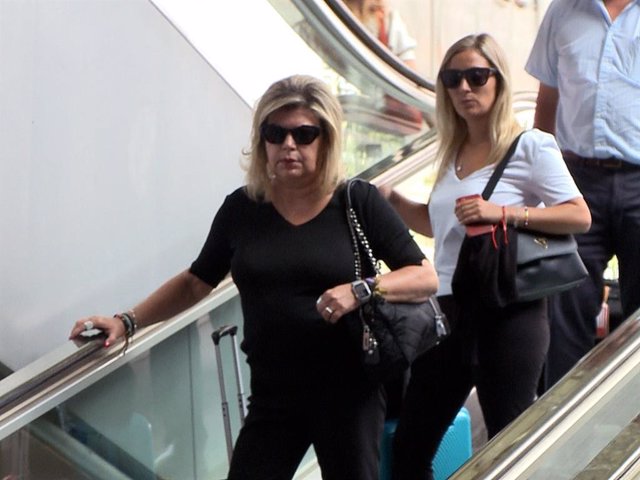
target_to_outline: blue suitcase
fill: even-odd
[[[445,480],[450,476],[472,456],[471,419],[467,409],[463,406],[447,431],[440,445],[433,462],[434,474],[434,480]],[[397,420],[387,420],[385,424],[381,446],[380,471],[380,480],[391,480],[391,457],[393,436],[397,425]]]

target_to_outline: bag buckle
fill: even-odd
[[[546,238],[544,237],[535,237],[533,241],[538,245],[545,249],[548,249],[548,242]]]
[[[435,318],[436,332],[438,337],[442,337],[448,334],[447,328],[443,320],[444,315],[438,314]]]
[[[368,325],[363,321],[363,330],[362,347],[363,351],[367,352],[367,354],[372,355],[375,351],[378,345],[377,341],[373,333]]]

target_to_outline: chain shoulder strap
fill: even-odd
[[[347,182],[346,191],[346,203],[347,207],[346,211],[349,228],[352,240],[355,262],[355,272],[356,278],[363,278],[363,273],[362,260],[359,246],[362,246],[371,265],[377,274],[381,273],[379,262],[375,257],[365,233],[359,221],[352,203],[351,194],[351,187],[353,183],[360,180],[352,179]]]

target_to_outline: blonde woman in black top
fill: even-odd
[[[254,116],[246,186],[230,194],[216,214],[207,240],[191,267],[174,277],[133,309],[139,327],[167,319],[204,298],[229,272],[238,286],[244,317],[242,350],[246,353],[251,375],[251,392],[248,416],[236,442],[228,478],[232,480],[291,479],[308,448],[313,444],[324,479],[372,480],[378,477],[378,449],[384,420],[385,398],[381,387],[367,381],[358,361],[358,347],[346,325],[350,320],[360,321],[352,314],[366,298],[357,298],[354,292],[354,259],[345,212],[341,158],[342,112],[339,103],[323,83],[309,76],[293,76],[272,84],[258,103]],[[351,192],[375,254],[392,269],[377,280],[388,301],[422,301],[437,290],[437,277],[397,214],[372,185],[358,181]],[[95,316],[77,321],[70,337],[80,335],[87,322],[106,331],[108,345],[129,332],[128,322],[134,314],[126,312],[119,317]]]

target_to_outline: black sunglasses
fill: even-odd
[[[479,87],[485,85],[491,75],[495,75],[499,72],[494,68],[487,68],[475,67],[464,70],[452,69],[445,69],[440,72],[440,78],[444,86],[449,89],[453,89],[458,88],[461,83],[463,78],[465,78],[470,87]]]
[[[304,125],[289,129],[273,124],[263,124],[260,129],[261,137],[267,142],[273,144],[282,144],[285,140],[289,132],[297,145],[309,145],[320,135],[321,131],[320,127],[311,125]]]

